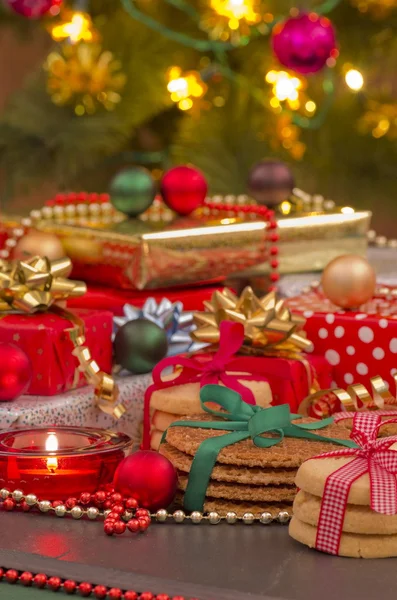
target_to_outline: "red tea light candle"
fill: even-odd
[[[10,490],[21,489],[25,494],[32,493],[39,497],[54,500],[77,496],[83,491],[92,493],[98,490],[101,485],[112,482],[115,471],[119,463],[131,451],[132,441],[126,434],[88,428],[62,427],[49,427],[12,430],[0,433],[0,487]]]

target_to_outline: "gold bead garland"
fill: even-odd
[[[239,516],[234,512],[230,511],[221,516],[218,512],[212,511],[206,514],[196,511],[188,515],[183,511],[177,508],[173,513],[169,513],[166,509],[160,509],[150,515],[152,519],[159,523],[165,523],[169,521],[179,524],[187,521],[193,524],[209,523],[214,526],[222,522],[230,524],[242,523],[248,525],[259,523],[265,525],[273,523],[288,524],[293,514],[286,510],[279,511],[275,518],[269,511],[264,511],[259,517],[250,512],[243,513],[243,516]],[[83,508],[77,505],[70,509],[64,504],[53,507],[51,502],[47,500],[39,500],[35,494],[26,494],[21,490],[17,489],[12,492],[3,487],[0,491],[0,499],[4,501],[8,498],[12,498],[15,502],[20,503],[24,501],[31,507],[36,507],[41,513],[50,513],[61,518],[69,516],[76,520],[86,517],[90,520],[105,519],[111,510],[102,511],[95,507]],[[132,513],[129,511],[125,511],[121,518],[125,521],[131,519]]]

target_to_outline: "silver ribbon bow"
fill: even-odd
[[[129,304],[124,305],[123,310],[124,316],[118,317],[114,317],[114,335],[118,329],[130,321],[143,318],[153,322],[160,327],[165,330],[169,344],[167,356],[172,356],[183,353],[196,351],[207,346],[207,344],[195,342],[191,339],[190,335],[196,328],[193,322],[193,313],[188,311],[183,311],[183,302],[179,302],[172,303],[168,298],[163,298],[159,303],[153,298],[148,298],[141,309]]]

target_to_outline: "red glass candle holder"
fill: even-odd
[[[20,489],[26,494],[31,493],[48,500],[56,500],[79,495],[82,491],[93,493],[103,485],[112,482],[115,471],[121,460],[130,452],[132,440],[125,434],[90,428],[64,427],[45,427],[9,430],[0,434],[0,487],[11,490]]]

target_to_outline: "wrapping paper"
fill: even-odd
[[[153,297],[156,301],[160,301],[165,296],[172,302],[182,301],[186,311],[197,310],[202,310],[204,302],[210,299],[214,291],[223,287],[219,286],[200,286],[150,291],[152,290],[125,290],[107,287],[108,286],[97,286],[90,284],[88,287],[86,294],[81,297],[68,300],[68,307],[73,308],[86,308],[102,310],[110,310],[115,316],[122,316],[124,304],[131,304],[141,308],[149,297]]]
[[[6,343],[13,343],[22,348],[31,360],[34,374],[27,393],[48,396],[86,385],[84,374],[79,372],[75,380],[78,359],[71,354],[74,347],[67,330],[73,327],[70,321],[55,314],[49,312],[30,315],[24,314],[11,314],[0,317],[0,341]],[[90,349],[92,357],[98,364],[101,370],[105,372],[112,372],[112,344],[111,340],[112,326],[112,312],[77,309],[72,312],[84,321],[85,326],[86,344]]]
[[[142,432],[143,408],[144,391],[152,380],[150,375],[118,377],[117,381],[120,391],[120,400],[126,407],[126,413],[117,421],[108,414],[101,411],[97,406],[93,391],[90,386],[56,395],[50,398],[42,396],[23,396],[10,403],[0,403],[0,429],[5,429],[25,426],[58,425],[65,425],[83,427],[95,427],[120,431],[130,435],[136,445],[140,444]]]
[[[231,275],[239,277],[262,276],[268,272],[267,260],[269,251],[265,222],[230,217],[219,220],[179,219],[159,230],[159,226],[135,220],[120,223],[112,228],[94,228],[47,221],[37,224],[40,229],[56,233],[60,238],[74,265],[73,276],[91,282],[129,289],[155,289],[201,282],[219,282]],[[315,213],[279,220],[278,224],[280,255],[280,271],[286,273],[312,270],[319,271],[334,257],[351,252],[364,254],[367,246],[367,237],[371,216],[369,212],[363,211],[351,214],[334,213],[330,214],[319,214]]]
[[[345,311],[335,306],[320,294],[312,292],[286,301],[294,312],[300,312],[306,319],[305,329],[314,346],[314,352],[325,356],[333,371],[333,387],[343,387],[356,383],[361,383],[370,390],[372,377],[379,376],[385,380],[392,391],[394,383],[393,376],[397,371],[397,299],[375,298],[356,311]]]

